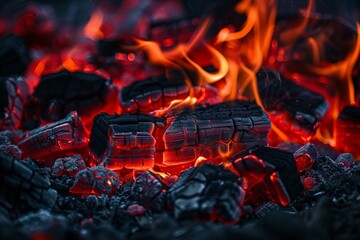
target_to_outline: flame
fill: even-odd
[[[155,174],[160,176],[160,177],[164,179],[171,176],[171,174],[169,173],[157,171],[151,168],[152,169],[148,169],[149,171]]]
[[[231,33],[228,28],[221,29],[217,37],[216,44],[223,45],[231,51],[229,52],[225,50],[225,55],[229,63],[229,68],[227,84],[225,89],[231,93],[224,99],[233,99],[240,95],[240,96],[248,94],[248,97],[256,100],[257,104],[264,109],[258,92],[256,74],[262,65],[268,54],[275,26],[276,12],[276,1],[268,1],[264,5],[264,2],[259,0],[247,0],[239,3],[236,7],[237,12],[246,14],[247,18],[242,29],[236,32]],[[272,129],[281,139],[285,141],[289,140],[287,135],[280,130],[275,124],[272,124]],[[245,46],[243,49],[239,45],[243,42]],[[233,54],[236,49],[238,50],[237,54]],[[224,98],[224,90],[221,95]],[[249,41],[249,36],[251,36]]]
[[[158,110],[156,110],[149,114],[152,114],[157,117],[164,116],[169,112],[172,110],[183,107],[190,106],[194,105],[197,101],[197,99],[198,98],[190,96],[193,94],[191,94],[184,100],[178,100],[178,99],[171,101],[171,102],[168,107],[162,108]]]
[[[229,65],[226,58],[219,51],[212,47],[207,44],[205,46],[207,50],[211,53],[217,63],[218,71],[214,73],[210,73],[204,70],[202,67],[188,57],[185,52],[182,52],[183,57],[195,68],[200,77],[200,83],[205,82],[210,84],[218,81],[224,78],[228,72],[229,70]]]
[[[264,59],[267,55],[273,32],[275,23],[276,9],[276,1],[267,1],[264,5],[264,2],[259,0],[246,0],[237,4],[236,11],[246,15],[247,19],[242,28],[236,32],[230,32],[228,28],[222,29],[217,36],[216,44],[219,49],[221,48],[225,56],[229,63],[228,79],[226,88],[231,90],[229,95],[224,98],[226,99],[233,99],[240,95],[249,95],[248,97],[255,99],[258,104],[262,106],[260,98],[257,90],[256,73],[262,65]]]
[[[196,160],[194,166],[197,167],[206,162],[207,160],[208,159],[202,156],[199,156]]]
[[[142,51],[146,53],[149,63],[164,68],[166,73],[176,70],[180,73],[189,89],[189,95],[184,99],[174,99],[168,106],[150,113],[156,116],[163,116],[171,110],[195,105],[203,100],[205,95],[198,96],[195,92],[193,82],[201,87],[207,84],[218,89],[222,100],[233,100],[239,98],[244,98],[253,100],[264,109],[258,91],[256,74],[263,65],[280,66],[279,62],[283,62],[302,59],[300,57],[293,55],[294,45],[305,38],[305,44],[311,54],[309,62],[302,61],[301,67],[311,75],[322,77],[312,83],[307,79],[301,79],[298,73],[291,72],[292,79],[301,85],[310,85],[318,88],[321,81],[329,83],[336,88],[336,95],[331,98],[330,107],[331,123],[334,123],[342,108],[347,105],[355,105],[355,93],[352,75],[360,50],[360,24],[356,24],[357,34],[354,45],[345,58],[335,63],[329,63],[324,57],[325,44],[328,40],[326,34],[320,34],[308,37],[311,16],[314,8],[314,0],[309,0],[306,8],[300,21],[279,33],[279,39],[273,39],[277,11],[276,0],[263,1],[259,0],[242,0],[236,6],[234,10],[239,14],[246,16],[246,20],[241,27],[237,29],[231,25],[226,26],[220,30],[214,39],[208,40],[205,37],[213,19],[207,17],[192,35],[190,39],[173,47],[162,49],[158,42],[139,39],[135,39],[135,46],[126,47],[130,52],[126,54],[122,53],[115,54],[115,58],[122,61],[127,60],[131,62],[138,61],[137,52]],[[33,74],[39,77],[53,69],[65,68],[70,71],[95,71],[95,68],[87,63],[85,55],[94,49],[76,43],[76,45],[57,54],[60,61],[56,61],[56,66],[51,66],[52,58],[46,55],[31,67]],[[94,41],[109,36],[107,26],[109,17],[102,8],[98,8],[93,14],[84,28],[84,35]],[[324,143],[335,144],[332,134],[331,124],[324,124],[328,126],[320,125],[320,129],[316,132],[316,137]],[[292,140],[273,122],[272,129],[282,141]],[[229,146],[225,152],[218,149],[222,158],[227,158],[233,153]],[[196,160],[197,165],[206,160],[203,156]],[[214,67],[215,71],[205,70],[208,65]],[[196,73],[196,80],[192,79],[190,73]],[[277,51],[275,56],[269,54],[270,50]],[[171,45],[172,38],[165,40]],[[206,54],[206,60],[201,54]],[[324,89],[317,92],[323,93]]]
[[[112,183],[109,179],[106,181],[109,186],[112,186]]]
[[[188,97],[184,100],[177,99],[172,101],[169,106],[151,113],[157,116],[162,116],[171,110],[182,107],[191,106],[198,102],[198,100],[194,95],[193,87],[189,78],[185,70],[196,70],[200,77],[202,83],[212,83],[224,78],[228,71],[228,65],[224,56],[213,47],[203,42],[204,37],[212,19],[208,18],[200,25],[200,27],[193,35],[187,43],[182,43],[171,49],[163,50],[157,42],[135,39],[136,46],[132,47],[125,47],[129,50],[134,52],[142,50],[147,53],[149,62],[155,65],[159,65],[164,67],[168,70],[177,69],[184,77],[185,83],[190,89]],[[195,46],[203,44],[214,60],[217,64],[219,68],[217,72],[213,73],[206,72],[200,65],[190,58],[189,54]]]
[[[150,63],[163,66],[168,69],[170,68],[181,70],[185,76],[187,71],[195,71],[198,75],[198,84],[213,84],[225,78],[225,88],[219,89],[221,97],[225,100],[237,99],[238,94],[247,94],[261,105],[261,101],[257,92],[256,73],[260,68],[268,52],[275,24],[276,8],[276,1],[272,0],[265,3],[259,0],[245,0],[236,5],[236,11],[241,14],[246,14],[247,18],[243,26],[239,31],[233,32],[227,27],[222,29],[218,34],[215,41],[212,45],[204,41],[204,36],[210,25],[211,19],[207,18],[200,26],[199,30],[195,32],[192,38],[186,43],[182,43],[171,49],[162,50],[157,42],[136,39],[136,46],[128,49],[134,51],[144,50],[147,53]],[[203,50],[209,54],[209,58],[212,65],[218,69],[214,72],[208,72],[195,60],[190,57],[191,53],[195,47],[201,45]],[[191,95],[186,104],[191,104],[196,101],[191,101]],[[181,104],[180,101],[174,101],[173,105]]]
[[[247,17],[245,22],[240,30],[232,32],[229,27],[221,29],[212,45],[204,41],[205,34],[211,23],[211,19],[207,18],[200,26],[187,43],[182,43],[171,49],[162,50],[158,43],[151,41],[136,39],[136,46],[128,49],[132,51],[137,51],[142,50],[146,52],[150,63],[162,66],[168,70],[173,69],[180,70],[187,80],[186,71],[195,71],[198,75],[197,84],[213,84],[225,78],[225,86],[219,89],[219,93],[223,100],[233,100],[239,97],[244,96],[254,100],[264,109],[261,102],[257,88],[257,83],[256,74],[262,65],[268,54],[274,30],[277,10],[276,0],[271,0],[266,2],[259,0],[244,0],[237,4],[235,9],[237,13],[246,15]],[[217,72],[208,72],[197,62],[190,57],[191,52],[195,46],[203,45],[203,49],[208,52],[211,64],[217,68]],[[162,115],[170,109],[196,104],[192,91],[189,96],[185,101],[179,100],[174,100],[168,108],[163,109],[155,114]],[[273,125],[272,128],[284,141],[289,139],[277,126]],[[311,0],[306,15],[308,15],[313,6],[313,2]],[[307,21],[301,25],[301,29],[306,27]]]
[[[79,68],[73,60],[74,59],[69,58],[65,60],[62,65],[63,65],[63,67],[69,71],[73,72],[79,70]]]
[[[345,106],[356,104],[355,95],[355,91],[352,76],[354,71],[354,67],[358,59],[360,51],[360,24],[356,23],[357,34],[353,46],[348,53],[345,58],[334,63],[328,63],[326,59],[322,56],[322,47],[327,36],[323,34],[316,38],[308,38],[313,54],[314,63],[306,63],[300,66],[307,71],[309,75],[319,77],[319,79],[315,79],[315,81],[309,81],[308,77],[303,77],[293,74],[293,79],[305,87],[310,87],[315,91],[323,95],[325,95],[330,104],[330,108],[326,117],[316,134],[316,138],[325,143],[335,147],[335,142],[333,132],[335,122],[340,112]],[[335,92],[331,94],[321,89],[320,84],[325,84],[332,87]]]
[[[314,74],[332,79],[336,82],[339,88],[339,93],[340,95],[338,101],[341,100],[342,106],[338,106],[334,111],[334,117],[336,118],[339,112],[344,105],[351,105],[355,104],[355,94],[354,87],[352,79],[352,74],[354,67],[359,55],[360,49],[360,24],[356,22],[357,36],[353,49],[349,53],[344,60],[327,66],[323,66],[307,65],[308,69]]]
[[[310,37],[308,38],[308,42],[310,45],[312,50],[313,56],[313,61],[315,65],[321,64],[320,63],[321,56],[320,52],[320,48],[318,44],[314,38]]]
[[[217,151],[219,154],[221,158],[226,160],[227,159],[233,155],[233,149],[231,147],[232,142],[230,141],[226,143],[222,143],[226,145],[226,147],[224,151],[221,146],[222,145],[219,145]]]
[[[222,29],[217,36],[216,45],[223,50],[226,59],[230,62],[229,67],[229,74],[226,76],[230,78],[227,82],[227,88],[232,90],[227,98],[228,99],[233,99],[239,95],[244,95],[247,88],[250,87],[250,97],[255,99],[257,103],[261,105],[260,97],[258,95],[256,79],[256,73],[260,68],[266,55],[267,55],[275,24],[276,8],[276,1],[269,1],[264,4],[264,2],[259,0],[246,0],[237,4],[236,11],[246,15],[247,19],[242,28],[236,32],[230,32],[229,28]]]
[[[285,45],[289,47],[293,45],[296,41],[304,32],[308,24],[309,19],[310,15],[313,10],[314,6],[314,0],[309,0],[308,5],[303,18],[301,22],[298,26],[294,27],[291,28],[285,31],[280,34],[280,41]]]
[[[104,37],[104,33],[101,31],[101,27],[103,23],[104,17],[103,12],[99,9],[93,13],[89,21],[86,25],[84,29],[84,35],[89,38],[93,40],[96,40],[101,39]]]
[[[160,48],[160,45],[156,42],[138,39],[135,39],[136,46],[132,47],[125,47],[131,51],[136,51],[143,50],[148,54],[149,60],[152,64],[157,64],[166,66],[181,65],[186,63],[180,60],[180,56],[186,54],[201,42],[202,42],[207,31],[210,25],[211,19],[207,18],[203,22],[200,27],[193,35],[187,43],[182,43],[171,49],[168,49],[164,51]]]

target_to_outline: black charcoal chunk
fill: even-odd
[[[235,101],[206,106],[196,105],[194,109],[184,109],[170,112],[168,117],[156,117],[148,115],[136,114],[109,115],[105,113],[100,114],[95,117],[89,144],[90,150],[96,159],[110,169],[117,170],[124,168],[141,170],[151,168],[155,165],[162,167],[168,167],[167,171],[171,171],[170,168],[176,166],[193,166],[199,157],[206,157],[208,161],[219,162],[225,159],[221,153],[229,152],[233,155],[246,148],[256,145],[267,145],[267,138],[270,128],[270,120],[257,104],[247,101]]]
[[[10,211],[15,217],[19,214],[28,212],[32,210],[43,209],[52,210],[57,198],[57,193],[54,189],[50,188],[50,183],[49,178],[45,175],[32,168],[27,164],[9,155],[1,154],[0,157],[0,196],[1,202],[0,204]]]
[[[8,77],[2,77],[0,74],[0,130],[9,130],[13,131],[17,129],[21,126],[26,105],[28,100],[27,99],[30,93],[30,89],[27,82],[23,77],[16,75]]]
[[[206,163],[198,167],[191,168],[183,172],[176,183],[172,185],[168,192],[168,199],[169,203],[174,209],[175,217],[179,219],[202,219],[210,221],[235,222],[239,219],[241,212],[241,208],[245,193],[239,185],[238,178],[235,174],[228,170],[226,170],[222,167]]]
[[[104,164],[107,168],[116,170],[124,168],[133,169],[145,169],[152,168],[154,165],[155,139],[153,135],[157,119],[155,117],[146,115],[130,115],[126,114],[120,115],[110,115],[103,113],[95,117],[90,139],[89,147],[91,152],[99,162]]]
[[[115,193],[120,187],[120,179],[118,175],[114,172],[101,166],[97,166],[87,169],[85,169],[77,173],[76,176],[75,181],[73,185],[70,189],[70,192],[80,194],[92,194],[103,195],[101,194],[109,195]]]
[[[39,84],[33,94],[33,103],[35,115],[39,113],[41,114],[44,120],[53,121],[59,120],[72,111],[77,111],[81,117],[89,117],[98,113],[105,107],[116,105],[113,98],[117,98],[117,91],[110,79],[106,79],[96,74],[83,72],[70,72],[66,70],[59,71],[61,72],[45,75],[43,76]]]
[[[246,203],[256,206],[270,201],[276,203],[281,204],[285,206],[292,202],[302,191],[303,189],[297,169],[295,161],[292,153],[275,148],[263,146],[254,146],[233,157],[231,161],[233,168],[244,180],[246,191]]]
[[[325,114],[329,106],[329,105],[325,98],[317,94],[298,85],[294,82],[281,76],[276,70],[270,69],[261,69],[257,74],[257,81],[259,93],[262,103],[270,118],[278,127],[289,135],[293,135],[297,141],[302,142],[310,139],[315,133],[319,125],[320,121]]]
[[[60,176],[64,174],[73,177],[80,171],[86,169],[86,167],[85,163],[80,154],[79,154],[69,157],[59,158],[55,161],[52,167],[52,174],[59,177]]]
[[[150,172],[144,172],[136,178],[133,186],[134,198],[136,200],[146,208],[153,210],[157,212],[162,212],[165,208],[165,199],[167,188],[165,184],[160,180],[158,176]]]

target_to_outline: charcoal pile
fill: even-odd
[[[147,171],[137,175],[135,180],[126,180],[115,173],[100,166],[82,170],[84,164],[80,162],[79,155],[56,160],[52,169],[30,159],[20,160],[10,151],[3,150],[1,160],[2,227],[2,236],[7,238],[15,236],[25,238],[34,238],[40,234],[44,234],[48,237],[63,237],[74,236],[86,239],[95,239],[102,237],[117,237],[133,239],[160,238],[189,239],[195,237],[203,237],[214,239],[221,236],[229,239],[235,235],[258,239],[265,237],[280,238],[290,236],[295,233],[300,237],[315,237],[346,236],[353,239],[358,235],[357,220],[360,203],[360,164],[347,156],[340,156],[336,160],[328,157],[315,156],[313,166],[298,174],[293,154],[283,150],[255,146],[232,159],[233,166],[219,165],[205,163],[182,172],[178,179],[163,178],[155,173]],[[277,192],[275,182],[271,182],[272,173],[279,173],[280,181],[288,192]],[[284,206],[280,200],[283,195],[291,196],[292,202]],[[284,166],[276,154],[283,154],[284,160],[290,163]],[[258,176],[256,182],[252,182],[246,174]],[[11,146],[9,142],[1,146]],[[63,173],[59,177],[59,168]]]
[[[360,10],[354,0],[339,9],[351,6],[352,12],[343,17],[334,0],[327,7],[314,1],[304,4],[294,0],[290,5],[281,0],[190,1],[186,0],[112,1],[65,1],[42,4],[37,1],[17,1],[5,3],[0,15],[0,239],[210,239],[358,239],[360,235],[360,137],[360,25],[348,21],[349,16],[360,19]]]

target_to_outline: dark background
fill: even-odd
[[[35,0],[31,1],[27,0],[0,0],[0,15],[2,16],[12,14],[21,9],[29,2],[34,2],[51,5],[54,9],[59,19],[75,25],[85,23],[89,18],[92,9],[100,2],[106,1],[116,3],[121,3],[121,0],[40,0]],[[354,0],[315,0],[316,7],[316,11],[320,13],[335,15],[343,18],[349,21],[349,22],[360,21],[360,1]],[[229,9],[232,9],[232,6],[238,2],[238,0],[181,0],[185,5],[189,15],[195,15],[199,16],[210,13],[219,17],[224,16]],[[302,0],[278,0],[278,17],[282,17],[290,15],[298,14],[298,10],[307,6],[308,1]],[[160,2],[166,0],[153,0]]]

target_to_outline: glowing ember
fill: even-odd
[[[246,190],[247,192],[245,201],[251,202],[254,205],[260,204],[267,201],[276,202],[283,205],[287,205],[303,190],[299,180],[299,176],[295,173],[297,172],[295,162],[291,153],[277,149],[262,146],[260,147],[254,147],[235,156],[231,161],[232,166],[229,168],[233,171],[243,177],[246,182]],[[267,189],[267,191],[263,191],[263,189]]]
[[[23,153],[23,158],[30,157],[42,161],[55,160],[58,155],[62,156],[68,153],[78,152],[82,149],[86,147],[88,140],[85,128],[81,120],[76,112],[70,112],[67,117],[51,124],[45,125],[39,128],[29,131],[26,135],[24,139],[17,143],[17,144]]]
[[[360,47],[359,29],[360,25],[356,25],[357,32],[346,43],[348,51],[336,60],[327,57],[326,48],[331,39],[325,33],[314,33],[311,29],[322,23],[320,18],[314,17],[315,3],[311,0],[300,16],[292,21],[276,22],[277,7],[276,1],[242,0],[233,8],[234,14],[244,16],[242,24],[229,23],[217,28],[217,33],[210,33],[214,23],[214,17],[173,20],[159,8],[156,12],[161,16],[155,23],[146,18],[138,20],[147,26],[148,38],[144,38],[144,30],[134,22],[134,30],[127,39],[121,33],[127,31],[115,28],[115,23],[121,20],[119,13],[129,16],[126,12],[138,11],[140,17],[143,8],[137,9],[136,4],[125,1],[120,8],[112,9],[111,4],[99,4],[79,33],[86,41],[78,39],[62,44],[57,52],[42,48],[27,68],[27,51],[34,46],[31,37],[43,34],[54,44],[54,38],[59,38],[51,16],[32,7],[23,12],[14,28],[14,33],[24,37],[24,42],[16,38],[12,44],[4,37],[6,48],[3,53],[5,61],[10,53],[17,57],[24,68],[14,69],[15,73],[25,74],[26,89],[11,77],[6,80],[7,105],[3,107],[2,129],[37,128],[14,138],[22,138],[17,144],[23,152],[23,157],[32,157],[44,162],[56,155],[80,152],[85,156],[91,152],[87,165],[101,164],[110,169],[123,171],[119,174],[129,174],[123,169],[138,170],[149,169],[164,178],[169,176],[165,172],[176,174],[192,166],[200,166],[205,162],[224,163],[244,149],[256,144],[266,144],[270,123],[260,108],[267,113],[272,123],[269,143],[274,145],[286,140],[306,144],[294,154],[297,167],[301,173],[312,167],[317,156],[314,146],[306,143],[314,139],[335,145],[337,150],[353,152],[358,157],[354,144],[349,142],[350,137],[356,135],[356,121],[346,108],[339,116],[342,107],[355,104],[355,90],[353,79]],[[269,168],[265,160],[250,153],[241,160],[255,165],[240,174],[244,177],[243,186],[249,191],[260,182],[271,186],[278,193],[271,196],[272,200],[285,205],[291,200],[284,189],[282,177],[274,169],[262,176],[260,168]],[[64,159],[56,162],[56,175],[65,174],[65,165],[76,162]],[[94,117],[101,112],[108,112],[97,116],[91,134],[89,149],[85,146]],[[246,102],[245,107],[237,99],[255,100],[259,107]],[[332,93],[319,89],[325,81]],[[66,115],[75,109],[82,120],[75,114]],[[111,187],[113,183],[106,179],[105,184]],[[307,76],[315,80],[308,84]],[[335,131],[331,128],[336,118]],[[175,4],[180,13],[184,10]],[[233,101],[234,106],[223,101]],[[1,66],[10,64],[4,61]]]
[[[315,223],[348,206],[356,219],[359,196],[360,156],[360,24],[321,13],[318,8],[324,1],[307,0],[296,14],[287,12],[285,17],[282,3],[275,0],[203,1],[177,0],[168,1],[148,0],[124,0],[117,4],[112,1],[90,1],[88,6],[71,5],[76,16],[63,16],[57,19],[49,7],[30,3],[20,11],[10,11],[20,4],[6,5],[0,16],[0,212],[5,213],[4,223],[15,221],[11,226],[33,231],[29,238],[55,239],[60,237],[47,235],[51,231],[37,232],[38,227],[53,229],[65,222],[67,226],[75,226],[65,236],[77,229],[82,238],[100,237],[112,231],[92,231],[93,226],[112,224],[122,234],[113,238],[126,237],[137,238],[136,233],[147,234],[147,230],[160,228],[161,235],[170,229],[177,229],[163,239],[193,237],[192,232],[199,229],[205,233],[226,229],[220,223],[209,229],[205,223],[187,230],[186,224],[193,225],[197,219],[231,224],[250,219],[255,220],[251,228],[261,224],[262,231],[257,231],[263,239],[266,218],[256,221],[276,209],[287,215],[296,215],[305,222],[300,227],[302,233],[310,221]],[[347,213],[344,225],[338,215],[328,233],[337,229],[354,230],[348,226],[351,220]],[[83,18],[76,13],[91,8],[92,13]],[[27,227],[28,222],[36,222],[37,228]],[[248,224],[236,224],[237,231]],[[30,215],[20,216],[30,211]],[[316,217],[307,214],[314,212]]]
[[[71,187],[70,192],[77,194],[111,194],[118,190],[120,186],[120,180],[118,175],[112,171],[100,166],[87,169],[81,171],[76,174],[76,178],[73,186]]]
[[[359,147],[360,141],[357,134],[360,134],[360,108],[353,106],[351,107],[347,107],[343,109],[338,118],[336,122],[335,129],[335,133],[336,147],[341,150],[346,152],[350,152],[354,154],[355,158],[359,159],[360,155],[360,151]]]
[[[114,170],[121,170],[122,168],[142,170],[156,166],[160,168],[165,167],[170,173],[178,173],[178,166],[193,166],[201,156],[212,162],[221,163],[243,149],[256,144],[264,145],[270,127],[268,119],[259,107],[249,102],[234,101],[205,107],[196,106],[194,110],[188,109],[182,112],[174,112],[167,118],[162,117],[158,118],[146,115],[114,115],[100,114],[95,118],[90,141],[90,149],[95,159],[108,168]],[[224,152],[232,153],[227,156]]]

